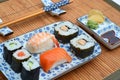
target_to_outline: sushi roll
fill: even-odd
[[[7,41],[4,45],[4,50],[3,57],[6,62],[10,64],[12,63],[12,56],[15,51],[21,49],[22,47],[21,43],[19,41],[13,40],[9,40],[11,41]]]
[[[75,53],[76,56],[80,58],[84,58],[88,56],[93,53],[94,49],[95,43],[93,40],[93,39],[86,35],[81,35],[77,37],[76,37],[70,41],[71,50]]]
[[[77,36],[78,34],[78,30],[79,32],[78,26],[75,25],[70,22],[64,22],[60,24],[56,26],[55,25],[54,32],[55,36],[60,42],[65,43],[69,43],[71,39]]]
[[[40,55],[40,64],[44,71],[47,72],[51,69],[57,66],[66,62],[71,62],[72,60],[71,56],[62,48],[56,48],[46,51]]]
[[[22,62],[22,66],[23,66],[22,70],[21,75],[22,80],[39,80],[40,66],[38,62],[32,57],[30,58],[26,61]]]
[[[27,50],[23,49],[19,50],[18,50],[14,53],[13,54],[11,66],[12,69],[17,73],[21,72],[22,66],[22,62],[28,60],[31,56],[31,55]]]
[[[38,33],[31,37],[26,44],[26,46],[25,46],[27,50],[31,53],[41,53],[47,50],[51,49],[55,47],[59,47],[59,44],[57,40],[54,36],[55,35],[53,35],[49,33],[43,32],[39,33]]]

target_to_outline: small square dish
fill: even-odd
[[[77,20],[80,24],[81,28],[82,28],[88,32],[90,34],[104,45],[109,49],[111,50],[118,47],[119,45],[120,47],[120,27],[118,26],[109,19],[110,18],[105,17],[104,22],[97,25],[99,26],[95,29],[90,29],[87,24],[89,15],[85,15],[83,16],[78,18]]]

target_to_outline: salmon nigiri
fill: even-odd
[[[71,62],[72,60],[71,56],[66,52],[67,51],[62,48],[55,48],[47,51],[46,51],[40,55],[40,64],[44,71],[47,72],[51,69],[57,66],[66,62]]]
[[[59,44],[57,40],[54,36],[54,35],[49,33],[43,32],[39,33],[38,33],[31,37],[26,44],[26,46],[25,46],[28,51],[32,53],[41,53],[47,50],[51,49],[55,47],[59,47]]]

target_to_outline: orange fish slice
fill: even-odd
[[[67,52],[62,48],[55,48],[51,50],[49,50],[45,52],[40,55],[40,64],[44,71],[47,72],[52,68],[56,67],[57,66],[66,62],[71,62],[72,60],[71,56],[69,56]]]

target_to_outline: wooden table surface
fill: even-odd
[[[115,23],[120,26],[120,12],[115,9],[108,4],[102,0],[74,0],[73,3],[70,4],[61,8],[65,9],[67,12],[67,13],[57,17],[54,17],[48,14],[49,13],[44,13],[35,17],[31,18],[26,20],[9,26],[14,32],[14,34],[5,37],[1,36],[0,37],[0,42],[2,42],[18,36],[30,31],[31,31],[37,28],[42,27],[49,24],[54,23],[52,22],[67,20],[71,21],[76,24],[79,25],[76,19],[81,16],[86,14],[92,9],[97,9],[103,12],[105,16],[106,16]],[[109,50],[101,44],[102,52],[98,57],[86,64],[64,75],[57,79],[58,80],[100,80],[104,78],[120,68],[120,47],[115,49],[111,51]],[[0,4],[0,18],[2,18],[4,22],[8,22],[27,15],[36,10],[42,7],[40,0],[11,0],[1,3]],[[2,76],[0,72],[0,80],[5,80]],[[56,0],[58,1],[60,0]]]

